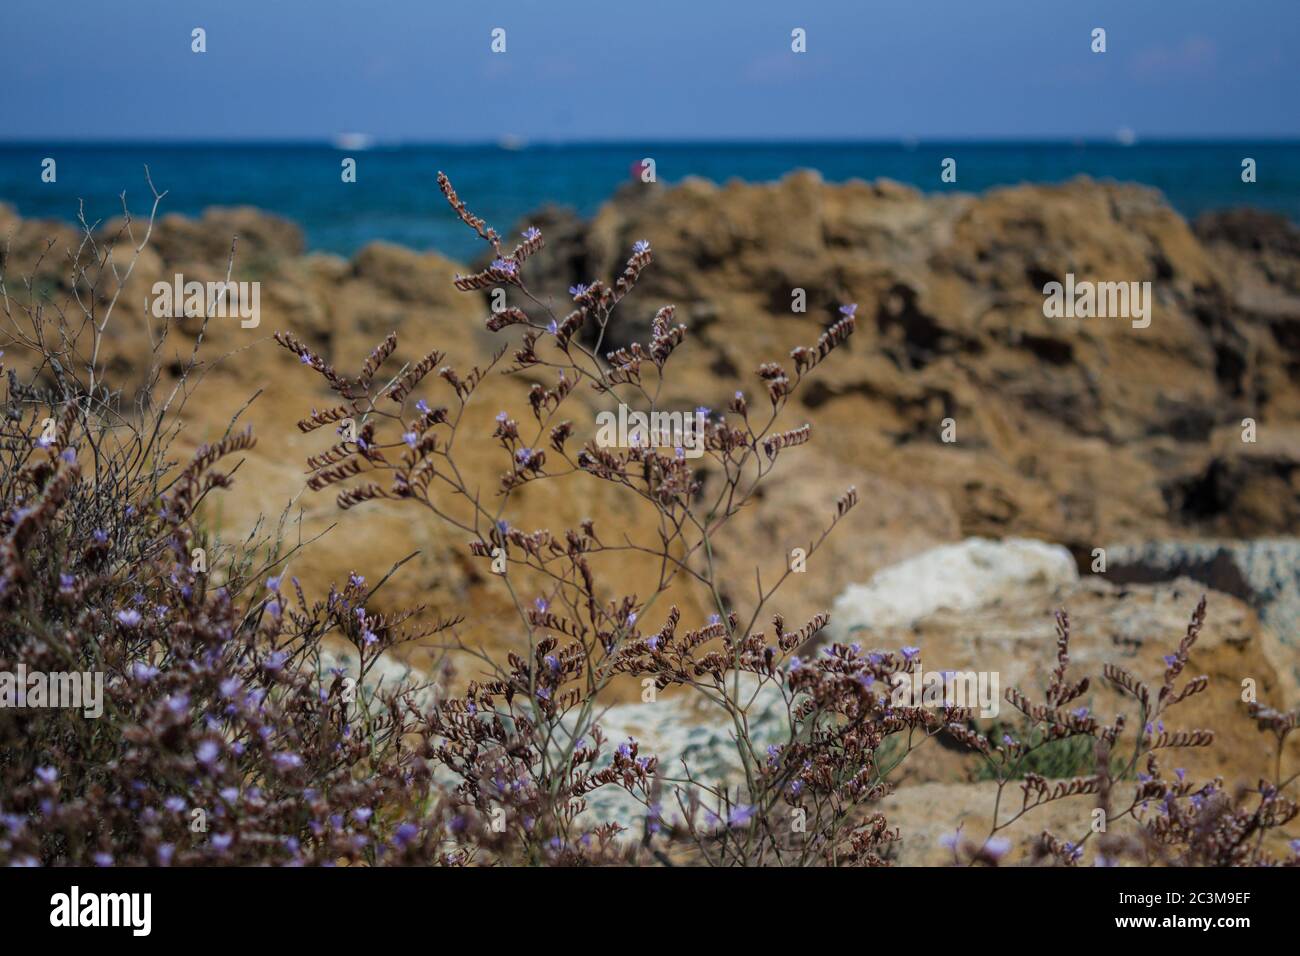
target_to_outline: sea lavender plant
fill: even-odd
[[[940,735],[974,753],[997,784],[989,829],[949,839],[954,863],[996,865],[1008,859],[1007,827],[1040,806],[1066,799],[1089,802],[1109,825],[1063,838],[1043,831],[1031,856],[1040,863],[1129,862],[1186,865],[1298,864],[1300,851],[1275,839],[1297,817],[1282,754],[1300,715],[1252,704],[1250,716],[1278,742],[1274,778],[1234,788],[1164,774],[1158,752],[1211,744],[1210,731],[1166,729],[1169,711],[1205,690],[1205,678],[1180,681],[1206,616],[1203,601],[1155,689],[1109,664],[1103,675],[1135,704],[1136,720],[1103,721],[1077,705],[1089,679],[1068,680],[1069,619],[1060,616],[1056,664],[1040,704],[1018,688],[1006,691],[1026,727],[990,744],[969,708],[897,706],[886,688],[921,666],[919,651],[821,643],[825,613],[793,629],[767,608],[789,571],[762,585],[742,613],[714,560],[714,542],[776,464],[812,438],[809,427],[777,428],[791,394],[855,329],[851,304],[812,345],[757,370],[766,403],[737,392],[725,414],[708,417],[702,461],[639,444],[615,450],[584,438],[576,420],[559,418],[579,388],[655,411],[669,360],[688,334],[668,306],[655,313],[648,342],[601,351],[616,308],[654,258],[649,243],[637,242],[620,277],[570,289],[574,307],[560,316],[526,287],[523,265],[544,241],[533,229],[510,252],[439,177],[450,206],[493,250],[489,266],[455,281],[467,293],[505,286],[524,301],[488,317],[490,331],[521,336],[504,373],[529,378],[527,427],[504,413],[484,440],[503,466],[491,497],[463,478],[462,413],[510,348],[461,373],[437,350],[381,379],[398,343],[389,335],[351,378],[286,332],[276,338],[325,379],[339,403],[300,422],[304,433],[347,423],[337,442],[308,460],[312,489],[338,485],[343,508],[381,499],[423,509],[467,535],[466,552],[493,570],[517,609],[518,650],[500,662],[460,638],[457,618],[429,620],[422,607],[384,609],[382,589],[357,575],[312,601],[285,568],[301,546],[283,547],[284,524],[237,546],[225,545],[204,526],[205,501],[228,487],[253,437],[233,420],[222,438],[178,461],[168,452],[197,379],[205,316],[188,359],[166,386],[158,332],[144,385],[130,401],[107,383],[101,349],[126,280],[151,233],[160,193],[138,238],[129,215],[107,241],[85,222],[63,302],[54,304],[28,275],[16,289],[0,279],[10,360],[31,358],[28,381],[7,368],[0,450],[0,669],[102,672],[107,693],[101,719],[59,709],[0,711],[0,863],[207,864],[655,863],[725,865],[888,864],[905,836],[878,809],[904,759]],[[731,729],[737,776],[718,780],[661,762],[634,739],[609,740],[601,727],[604,695],[626,677],[695,694]],[[662,533],[648,543],[590,521],[559,531],[519,528],[509,517],[528,484],[604,482],[651,510]],[[379,690],[365,679],[398,644],[446,640],[455,654],[438,665],[437,681],[408,679]],[[1055,781],[1034,769],[1033,758],[1059,744],[1092,746],[1096,773]],[[594,816],[588,797],[615,790],[644,808],[638,833]],[[637,555],[659,568],[639,594],[616,593],[601,570]],[[688,623],[669,588],[698,588],[715,610],[705,619]],[[835,502],[811,555],[859,501],[850,488]],[[487,668],[460,693],[447,695],[461,656]],[[435,370],[449,401],[435,407],[412,391]],[[339,643],[356,655],[356,672],[333,667]],[[546,581],[545,595],[528,601],[519,591],[524,580]],[[785,717],[760,739],[759,708]],[[1008,787],[1021,789],[1021,806],[1003,806]]]

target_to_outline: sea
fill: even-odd
[[[640,176],[643,160],[653,158],[657,181],[671,184],[693,175],[711,180],[773,181],[797,169],[816,169],[826,181],[893,179],[929,192],[975,192],[1025,182],[1054,183],[1080,176],[1144,184],[1160,190],[1171,205],[1189,219],[1211,209],[1244,205],[1272,211],[1300,222],[1300,140],[1260,142],[874,142],[694,142],[450,145],[369,143],[0,143],[0,199],[24,217],[75,221],[80,207],[91,222],[120,214],[123,191],[134,214],[146,213],[150,202],[145,166],[158,190],[167,190],[161,211],[196,215],[209,206],[251,205],[283,215],[301,226],[310,250],[350,255],[373,240],[385,240],[467,261],[482,252],[482,244],[452,215],[435,186],[436,171],[445,170],[472,209],[502,231],[525,225],[528,214],[549,203],[569,207],[589,217],[622,184]],[[940,181],[944,159],[956,159],[956,183]],[[356,159],[356,182],[342,182],[342,162]],[[43,182],[43,160],[55,159],[55,182]],[[1255,182],[1242,182],[1242,163],[1255,160]]]

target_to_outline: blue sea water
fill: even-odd
[[[149,195],[142,170],[147,163],[157,187],[168,191],[162,210],[193,215],[212,205],[252,205],[284,215],[302,226],[310,249],[350,254],[371,240],[382,239],[467,260],[481,251],[481,243],[453,217],[436,188],[435,173],[444,169],[473,210],[504,231],[544,204],[556,202],[590,216],[647,156],[655,158],[659,181],[672,183],[692,174],[714,180],[771,181],[797,168],[817,169],[827,181],[888,177],[928,191],[974,191],[1022,182],[1060,182],[1079,175],[1147,184],[1161,190],[1173,206],[1189,218],[1212,208],[1246,205],[1276,211],[1300,222],[1300,141],[1265,142],[1039,143],[683,143],[502,146],[407,145],[345,151],[328,144],[0,144],[0,197],[25,217],[74,220],[79,200],[85,201],[88,220],[118,214],[123,189],[134,212],[147,211]],[[345,155],[358,159],[357,183],[341,183],[340,164]],[[942,158],[957,158],[958,183],[940,183]],[[57,183],[41,182],[41,160],[48,156],[57,159]],[[1247,155],[1257,160],[1258,182],[1242,183],[1241,162]]]

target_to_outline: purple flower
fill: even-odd
[[[362,807],[353,810],[352,813],[353,817],[359,822],[363,824],[369,821],[373,813],[373,812],[370,808]]]
[[[901,653],[905,661],[911,662],[916,659],[920,652],[919,648],[912,646],[901,648]]]
[[[616,751],[625,758],[631,758],[632,746],[635,742],[632,738],[628,737],[628,742],[620,744]]]
[[[1178,659],[1177,655],[1171,654],[1163,656],[1163,660],[1167,667],[1173,667],[1177,663]]]
[[[420,398],[415,404],[416,409],[423,415],[428,415],[430,408],[426,400]]]
[[[142,619],[140,613],[132,608],[117,611],[116,617],[117,621],[125,627],[134,628],[140,624]]]
[[[839,306],[839,312],[845,316],[850,317],[854,316],[857,306],[855,302]]]
[[[396,829],[394,836],[394,842],[400,846],[404,846],[413,840],[418,836],[419,830],[418,826],[409,822],[405,822]]]
[[[731,826],[741,826],[746,824],[753,818],[755,811],[752,806],[743,805],[732,808],[728,817],[728,824]]]
[[[517,264],[512,260],[504,258],[496,258],[491,264],[490,269],[509,275],[515,275],[517,271]]]
[[[300,354],[300,360],[301,364],[307,365],[311,364],[311,358],[309,354],[305,351]]]
[[[207,764],[213,763],[217,758],[219,754],[219,747],[215,741],[208,739],[201,741],[196,749],[196,757],[200,763]]]
[[[164,807],[169,810],[176,813],[183,812],[186,808],[186,803],[184,799],[179,796],[172,795],[164,800]]]
[[[650,243],[645,240],[638,240],[633,245],[632,250],[634,254],[638,255],[650,251]]]
[[[302,758],[295,753],[289,752],[279,752],[272,755],[272,760],[275,764],[277,768],[283,771],[293,769],[302,765]]]
[[[163,843],[157,849],[157,861],[160,866],[166,866],[170,865],[175,849],[173,844],[167,843]]]
[[[113,865],[114,859],[110,853],[104,852],[98,852],[93,855],[93,859],[96,866],[103,867],[109,867]]]
[[[75,585],[75,579],[71,574],[61,573],[59,578],[60,584],[60,589],[63,591],[69,591],[73,589]]]
[[[536,226],[531,226],[524,231],[522,235],[525,240],[530,241],[537,239],[542,235],[540,231]]]
[[[587,292],[589,287],[586,284],[580,283],[569,288],[569,293],[572,297],[576,298],[583,295]]]
[[[280,576],[272,576],[267,578],[266,585],[269,591],[278,592],[280,588]]]
[[[1001,837],[992,837],[986,843],[984,849],[987,854],[997,860],[1006,854],[1010,848],[1010,841]]]
[[[233,835],[219,833],[213,835],[211,839],[212,845],[218,851],[223,852],[228,849],[233,841]]]
[[[533,456],[533,451],[529,448],[522,448],[517,451],[515,456],[518,462],[521,464],[527,465]]]
[[[47,766],[35,767],[35,773],[38,779],[48,784],[52,784],[57,780],[59,775],[56,768]]]
[[[135,662],[132,666],[132,673],[134,678],[142,683],[146,683],[155,677],[159,674],[159,669],[151,665],[141,662]]]
[[[413,431],[408,431],[403,434],[403,441],[411,448],[415,448],[419,440],[419,437],[417,433]]]

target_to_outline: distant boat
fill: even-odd
[[[497,144],[500,149],[511,151],[516,151],[524,149],[527,144],[524,138],[514,135],[505,135],[498,139]]]
[[[1138,138],[1136,132],[1129,128],[1125,127],[1118,130],[1115,135],[1115,139],[1119,145],[1128,147],[1136,144]]]
[[[332,141],[335,148],[342,150],[368,150],[374,143],[374,137],[363,133],[343,133],[334,137]]]

